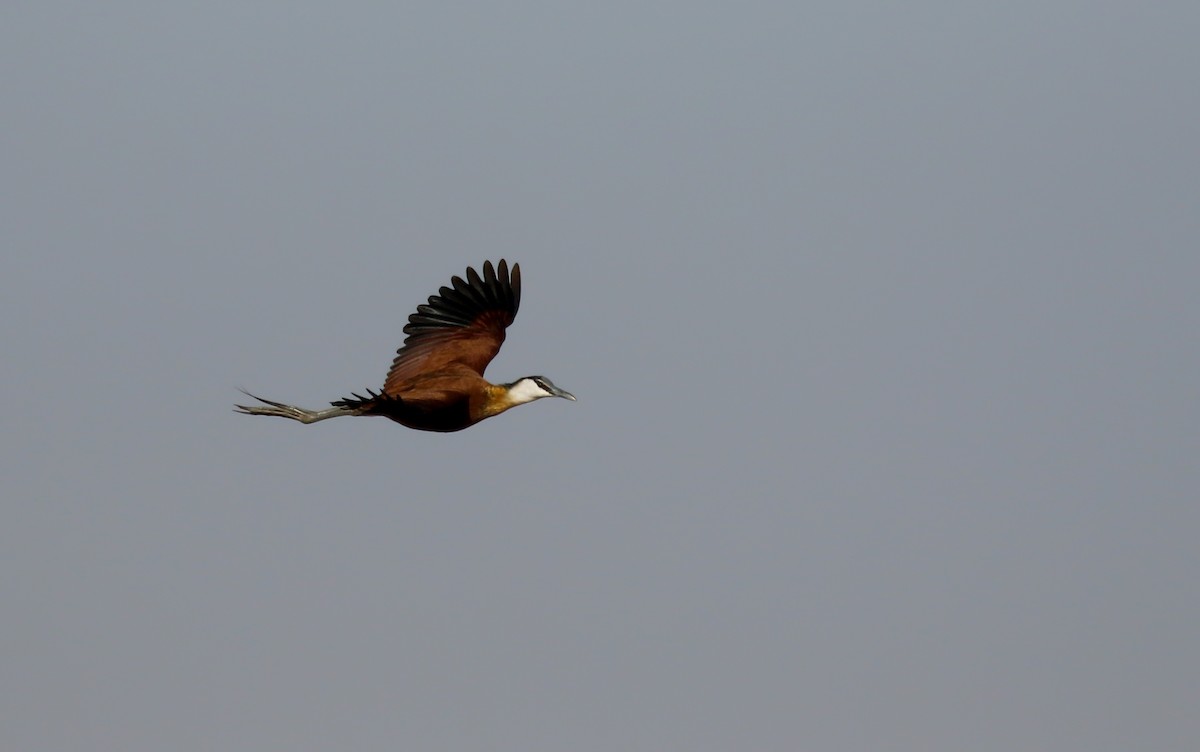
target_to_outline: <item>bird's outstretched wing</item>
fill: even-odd
[[[451,365],[463,365],[481,375],[499,350],[505,338],[505,331],[515,318],[520,302],[520,264],[514,264],[510,273],[507,263],[503,258],[495,269],[490,261],[484,262],[482,278],[472,267],[466,269],[466,280],[454,275],[450,287],[444,286],[410,317],[404,331],[407,337],[398,351],[382,388],[385,394],[396,396],[403,394],[416,377],[435,372]]]

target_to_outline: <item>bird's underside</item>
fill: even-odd
[[[381,391],[367,390],[367,397],[358,394],[332,402],[329,409],[311,410],[265,399],[243,391],[262,405],[235,405],[238,413],[281,417],[307,424],[345,415],[381,415],[413,429],[443,432],[458,431],[524,402],[548,396],[575,398],[541,376],[527,377],[511,384],[495,385],[483,379],[483,372],[504,343],[506,327],[513,322],[520,303],[520,267],[514,264],[510,275],[507,263],[502,259],[496,267],[485,261],[482,276],[468,267],[465,280],[457,276],[411,315],[404,331],[407,336],[392,364]]]
[[[421,430],[447,432],[461,430],[479,421],[471,417],[469,394],[442,393],[434,406],[415,400],[410,400],[367,389],[367,397],[355,393],[352,397],[333,401],[330,408],[319,410],[310,410],[265,399],[242,390],[246,394],[264,405],[236,405],[237,411],[247,414],[283,417],[306,423],[312,423],[331,418],[346,416],[384,416],[407,427]]]

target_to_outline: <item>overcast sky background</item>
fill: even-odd
[[[1200,347],[1200,45],[1200,11],[1193,2],[838,3],[6,3],[0,14],[2,84],[0,451],[0,747],[7,750],[514,750],[1113,750],[1194,750],[1200,737]],[[409,312],[469,264],[505,257],[523,265],[523,308],[488,376],[499,382],[544,373],[580,399],[540,401],[455,435],[417,433],[379,418],[302,424],[233,414],[237,386],[310,408],[381,383]]]

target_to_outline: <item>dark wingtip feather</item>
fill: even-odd
[[[482,288],[491,303],[498,305],[504,305],[504,294],[492,263],[488,259],[483,266],[483,275]]]
[[[510,270],[506,260],[500,259],[498,269],[489,259],[482,264],[483,275],[470,266],[465,270],[466,278],[456,275],[451,278],[451,286],[441,286],[437,295],[431,296],[426,304],[418,306],[417,311],[409,316],[404,332],[409,337],[440,329],[465,327],[471,325],[483,311],[501,309],[515,316],[520,298],[520,283],[519,264],[514,264]]]
[[[519,263],[514,263],[511,269],[509,287],[512,293],[512,309],[514,312],[518,310],[521,296],[521,276]]]

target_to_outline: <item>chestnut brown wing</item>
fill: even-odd
[[[442,287],[410,316],[404,331],[407,337],[398,351],[382,388],[386,394],[397,396],[421,376],[433,373],[453,364],[461,364],[481,375],[499,350],[505,338],[505,331],[515,318],[520,302],[520,264],[514,264],[510,274],[507,262],[501,259],[495,269],[490,261],[484,261],[482,276],[472,268],[466,269],[466,279],[454,275],[450,287]]]

